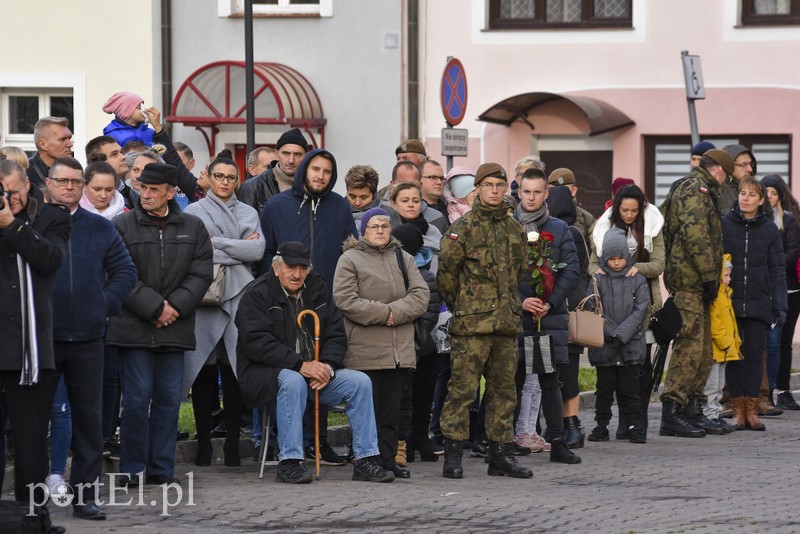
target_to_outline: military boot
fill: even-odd
[[[448,478],[454,478],[459,479],[463,478],[462,457],[463,447],[461,441],[444,438],[444,454],[443,477]]]
[[[671,399],[662,400],[662,417],[660,431],[660,436],[672,436],[698,438],[705,437],[705,431],[692,425],[684,418],[682,405]]]
[[[488,474],[492,476],[507,476],[515,478],[531,478],[533,475],[530,469],[519,464],[514,456],[513,443],[501,443],[491,442],[489,448],[489,459]]]
[[[693,426],[703,429],[707,434],[718,435],[722,435],[726,433],[724,429],[717,425],[705,416],[702,410],[702,403],[697,397],[690,397],[684,411],[686,421],[690,423]]]

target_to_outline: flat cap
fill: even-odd
[[[173,186],[173,187],[177,185],[177,169],[172,165],[161,163],[149,163],[144,168],[138,180],[142,183],[154,185],[164,183]]]

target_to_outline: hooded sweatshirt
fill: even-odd
[[[596,275],[596,279],[603,308],[605,345],[599,349],[589,349],[589,359],[592,364],[598,366],[642,364],[646,350],[643,323],[650,304],[649,290],[646,278],[638,273],[631,277],[625,276],[633,265],[625,233],[622,229],[614,227],[605,234],[601,261],[604,266],[611,257],[621,257],[626,259],[626,265],[618,272],[606,267],[607,275]]]
[[[354,237],[358,236],[349,205],[345,198],[333,191],[337,180],[337,166],[332,154],[324,149],[313,149],[303,158],[296,171],[292,188],[271,197],[266,204],[261,214],[261,223],[266,245],[265,254],[258,274],[267,272],[278,246],[285,241],[297,241],[309,244],[311,249],[313,270],[322,276],[329,289],[331,289],[336,265],[342,250],[342,243],[350,236]],[[304,184],[309,163],[320,154],[326,154],[332,159],[333,169],[331,178],[326,188],[320,194],[312,194],[306,191]]]

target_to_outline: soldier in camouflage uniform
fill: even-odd
[[[698,167],[682,180],[663,206],[665,221],[664,229],[667,259],[664,275],[665,283],[682,315],[683,325],[673,343],[673,349],[661,397],[662,407],[661,435],[688,437],[705,437],[703,417],[696,415],[706,397],[702,391],[713,363],[711,341],[709,306],[717,296],[722,260],[722,228],[717,204],[722,182],[732,167],[732,160],[726,152],[714,148],[704,154]]]
[[[442,475],[448,478],[463,478],[461,441],[468,437],[468,407],[472,403],[482,375],[486,375],[486,435],[490,441],[488,474],[527,478],[532,476],[531,470],[520,465],[513,456],[513,416],[516,405],[515,375],[517,362],[517,335],[521,330],[521,306],[517,291],[519,278],[526,268],[526,239],[522,228],[510,215],[503,203],[507,182],[506,173],[499,164],[487,163],[478,167],[474,182],[479,194],[473,204],[473,209],[454,223],[442,239],[436,287],[452,311],[451,334],[451,376],[441,416],[441,426],[445,439],[445,463]]]

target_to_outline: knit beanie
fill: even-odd
[[[761,184],[765,187],[771,187],[775,189],[781,197],[786,189],[786,185],[782,178],[778,175],[766,175],[760,180]]]
[[[612,183],[612,197],[616,197],[617,192],[623,187],[627,185],[633,185],[635,184],[634,180],[627,178],[621,177],[617,177],[619,178],[614,179]]]
[[[298,128],[293,128],[282,134],[279,138],[276,144],[276,149],[279,150],[283,146],[287,144],[292,144],[300,146],[305,150],[307,150],[308,144],[305,138]]]
[[[474,180],[474,176],[471,174],[463,174],[455,176],[449,179],[447,183],[454,198],[462,199],[464,198],[475,189]]]
[[[134,111],[145,100],[140,96],[132,92],[123,91],[116,93],[109,98],[103,106],[102,110],[107,113],[112,113],[118,118],[124,121],[129,120]]]
[[[621,257],[626,259],[629,266],[631,263],[631,257],[628,246],[627,237],[625,231],[617,227],[613,227],[608,230],[603,238],[602,247],[602,261],[604,266],[611,257]]]
[[[694,156],[701,156],[709,150],[717,148],[713,144],[707,141],[703,141],[698,143],[692,148],[691,155]]]
[[[385,210],[381,208],[371,208],[364,213],[361,219],[360,228],[360,235],[364,235],[368,224],[370,219],[375,216],[382,216],[389,217],[389,213]]]

